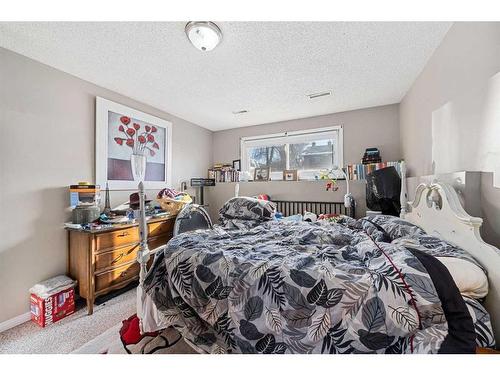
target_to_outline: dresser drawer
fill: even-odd
[[[148,224],[148,235],[149,237],[153,237],[167,235],[167,234],[171,236],[173,231],[173,228],[175,220],[174,219],[170,219],[165,221],[152,223]]]
[[[117,285],[131,280],[139,275],[140,266],[138,262],[133,262],[115,268],[111,270],[95,275],[95,284],[96,292],[113,287]]]
[[[96,272],[107,268],[119,266],[119,265],[130,262],[136,259],[137,255],[137,252],[139,248],[139,244],[132,244],[109,251],[98,253],[96,255],[95,264],[95,268]]]
[[[124,245],[138,243],[139,241],[139,232],[137,227],[130,227],[108,232],[95,235],[95,246],[96,252],[104,251]]]
[[[167,234],[167,235],[152,238],[148,240],[148,246],[150,250],[152,250],[156,249],[156,248],[167,244],[167,243],[171,238],[172,237],[171,234]]]
[[[68,274],[78,282],[79,295],[87,300],[88,313],[92,314],[95,297],[123,287],[139,278],[140,266],[136,259],[140,247],[139,228],[138,223],[106,228],[100,230],[78,230],[68,229],[69,235],[69,245]],[[173,229],[176,217],[152,218],[148,223],[148,245],[152,252],[147,266],[152,264],[155,254],[154,249],[166,244],[172,236]]]

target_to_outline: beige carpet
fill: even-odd
[[[39,353],[69,353],[81,347],[86,343],[99,336],[113,327],[118,326],[124,320],[136,313],[136,289],[133,289],[100,305],[94,306],[94,314],[89,316],[84,306],[80,307],[74,314],[43,329],[31,321],[4,332],[0,333],[0,353],[22,354]]]
[[[122,326],[121,322],[71,353],[76,354],[199,354],[195,349],[185,342],[181,335],[174,328],[168,328],[164,330],[157,337],[145,337],[139,342],[125,344],[121,342],[119,331]]]

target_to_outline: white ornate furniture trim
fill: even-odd
[[[154,306],[151,299],[147,294],[143,288],[143,284],[147,273],[147,263],[149,260],[151,252],[148,246],[147,239],[148,232],[147,228],[145,202],[145,192],[144,185],[141,181],[138,186],[139,194],[139,200],[140,214],[138,219],[139,223],[140,242],[137,254],[137,260],[140,264],[139,283],[137,290],[137,315],[139,318],[139,326],[141,333],[155,331],[149,326],[144,326],[145,322],[155,322],[159,321],[158,313]]]
[[[481,218],[473,217],[466,213],[461,205],[456,191],[449,184],[435,182],[431,184],[421,184],[417,187],[414,200],[406,204],[406,191],[402,187],[401,200],[401,217],[406,220],[424,229],[427,233],[441,238],[469,252],[486,270],[488,274],[489,290],[484,305],[490,315],[497,343],[500,343],[500,250],[495,247],[484,242],[481,237],[479,230],[483,222]],[[401,186],[405,186],[404,179]],[[403,199],[403,189],[405,193],[405,197]]]
[[[401,190],[400,197],[401,209],[400,218],[404,218],[407,208],[407,194],[406,173],[406,163],[403,161],[400,162],[401,178]]]

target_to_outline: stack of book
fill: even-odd
[[[366,176],[376,170],[392,166],[396,169],[399,175],[401,176],[401,163],[398,161],[394,161],[392,162],[385,162],[366,164],[355,164],[347,166],[347,173],[349,180],[362,180],[366,178]]]
[[[382,162],[382,161],[379,150],[376,148],[367,148],[363,156],[362,160],[362,164],[373,164],[373,163],[377,164]]]
[[[215,179],[215,181],[220,183],[223,182],[239,182],[239,177],[240,172],[232,168],[231,164],[216,163],[213,168],[208,170],[208,178]]]

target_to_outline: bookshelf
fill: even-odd
[[[240,172],[232,167],[232,165],[228,164],[215,164],[213,168],[208,169],[208,178],[215,179],[216,184],[217,183],[234,182],[238,182],[240,177]]]
[[[347,175],[350,180],[364,180],[368,174],[372,173],[373,171],[393,166],[401,177],[401,161],[391,161],[389,162],[372,163],[364,164],[352,164],[347,166]]]

